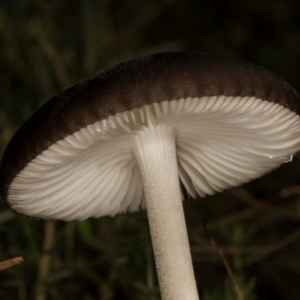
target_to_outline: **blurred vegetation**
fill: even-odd
[[[158,52],[191,50],[216,53],[245,59],[264,66],[287,80],[299,91],[300,87],[300,2],[284,0],[205,1],[195,0],[121,0],[65,0],[57,1],[35,0],[1,0],[0,5],[0,147],[2,151],[18,127],[39,107],[55,94],[72,84],[110,65],[136,57]],[[160,299],[146,216],[144,212],[101,219],[67,223],[37,220],[15,215],[1,202],[0,207],[0,262],[21,255],[25,262],[0,272],[0,299],[36,300],[55,299],[101,299],[105,300],[120,299]],[[245,299],[284,300],[298,299],[300,292],[299,222],[300,210],[300,161],[296,159],[264,177],[242,187],[215,196],[185,202],[185,209],[198,288],[203,300],[237,299],[223,261],[207,237],[204,226],[217,243],[219,248],[226,257]]]

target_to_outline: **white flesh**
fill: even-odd
[[[194,275],[187,232],[181,196],[180,184],[178,176],[178,172],[174,129],[164,126],[157,126],[141,131],[134,140],[133,150],[139,167],[141,172],[152,241],[162,299],[165,300],[195,300],[199,299]]]

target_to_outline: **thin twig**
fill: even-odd
[[[289,210],[287,210],[281,207],[276,207],[268,203],[261,201],[249,193],[245,190],[241,188],[233,188],[227,191],[229,192],[229,193],[235,196],[244,202],[248,204],[257,209],[269,212],[283,217],[289,219],[293,221],[299,222],[300,220],[300,216],[297,214]]]
[[[55,222],[53,221],[46,221],[45,224],[45,235],[43,243],[43,250],[42,255],[40,260],[39,273],[39,287],[38,285],[36,300],[46,300],[47,298],[46,280],[50,269],[51,253],[53,245],[55,229]]]
[[[280,197],[285,198],[289,197],[290,196],[296,195],[300,195],[300,186],[291,186],[286,188],[285,188],[281,190],[280,195]]]
[[[16,258],[9,259],[2,262],[0,262],[0,271],[4,270],[5,269],[9,268],[15,265],[22,263],[25,260],[21,257],[14,257]]]
[[[235,291],[238,298],[238,300],[243,300],[244,298],[237,282],[230,266],[229,263],[221,249],[217,244],[213,238],[210,238],[210,242],[212,245],[215,251],[217,252],[221,259],[225,267],[229,277],[232,283],[234,290]]]
[[[268,255],[272,253],[276,252],[284,248],[299,238],[300,234],[300,229],[297,229],[288,235],[278,242],[269,245],[263,246],[257,246],[237,247],[219,246],[220,250],[227,255]],[[194,236],[192,241],[198,245],[191,245],[191,251],[196,254],[205,254],[214,252],[214,248],[208,243],[206,239],[199,237]]]
[[[211,237],[207,229],[206,224],[204,224],[204,231],[209,240],[211,245],[212,245],[214,252],[217,252],[223,263],[230,279],[232,283],[234,290],[235,291],[238,298],[238,300],[242,300],[244,299],[241,291],[233,273],[228,261],[225,256],[222,250],[217,244],[215,240]]]
[[[247,209],[236,211],[228,214],[219,218],[207,221],[206,226],[206,228],[210,231],[214,229],[219,228],[222,226],[227,226],[231,224],[235,224],[235,223],[251,219],[259,214],[259,210],[252,208],[247,208]],[[202,227],[197,230],[197,234],[202,233],[203,233],[203,229]]]

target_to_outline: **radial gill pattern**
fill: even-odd
[[[300,149],[300,121],[297,115],[277,104],[252,97],[231,97],[219,96],[215,97],[189,98],[162,102],[125,112],[90,125],[54,144],[31,162],[27,166],[12,182],[9,192],[9,201],[13,209],[25,215],[67,220],[88,218],[127,212],[132,212],[145,208],[141,175],[132,151],[133,136],[148,126],[170,126],[174,129],[177,148],[178,173],[181,183],[191,197],[204,196],[251,180],[290,160],[292,155]]]

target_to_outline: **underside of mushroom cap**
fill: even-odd
[[[182,185],[190,196],[210,194],[247,181],[273,169],[299,150],[299,96],[289,84],[263,68],[244,61],[209,54],[195,53],[162,53],[123,63],[103,71],[71,87],[53,98],[37,111],[18,131],[6,149],[0,164],[0,194],[14,210],[25,215],[58,219],[82,219],[138,210],[145,207],[139,171],[132,154],[132,136],[149,125],[158,126],[173,126],[176,133],[176,140],[179,174]],[[43,207],[37,204],[45,200]]]
[[[132,150],[135,136],[150,127],[159,127],[172,128],[176,136],[177,159],[179,177],[183,187],[191,197],[202,196],[220,191],[232,186],[236,186],[265,174],[289,159],[300,148],[300,120],[296,114],[279,105],[253,97],[240,97],[212,96],[214,97],[190,98],[156,103],[122,113],[90,125],[54,144],[30,162],[15,178],[10,187],[8,201],[13,210],[23,214],[38,217],[67,220],[88,218],[127,212],[132,212],[145,208],[141,175]]]

